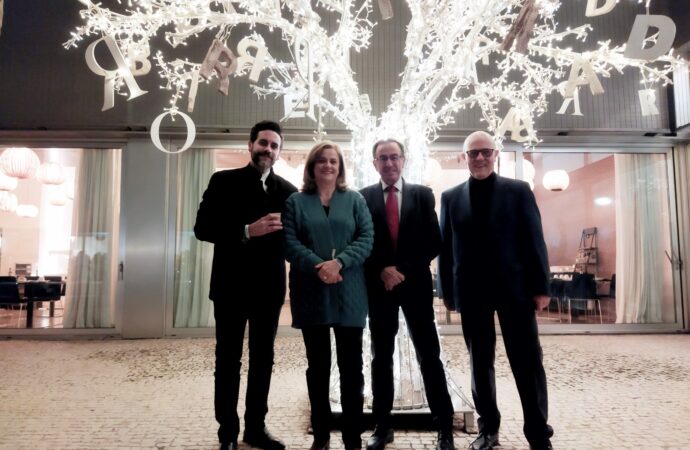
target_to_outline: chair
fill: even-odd
[[[549,281],[550,300],[549,304],[546,309],[547,314],[547,318],[550,318],[551,303],[554,299],[556,302],[556,306],[558,313],[558,318],[560,323],[562,319],[562,303],[564,299],[565,295],[565,288],[566,280],[552,276]]]
[[[15,306],[19,305],[20,311],[18,318],[17,327],[19,327],[21,322],[21,312],[25,304],[27,304],[26,299],[19,294],[19,287],[15,277],[0,277],[0,304]],[[14,278],[14,281],[4,281],[3,278]],[[27,308],[27,322],[28,320],[28,306]]]
[[[607,319],[607,323],[615,322],[616,316],[615,306],[616,294],[616,273],[612,274],[610,279],[602,279],[601,281],[608,284],[608,290],[605,284],[602,286],[602,290],[598,292],[598,298],[600,298],[602,314],[606,313]]]
[[[17,282],[17,277],[15,276],[0,276],[0,282]]]
[[[35,276],[27,275],[25,278],[26,280],[31,281],[35,281],[39,280],[39,276]]]
[[[62,301],[62,297],[66,296],[65,295],[66,289],[66,284],[63,279],[62,275],[48,275],[44,276],[44,281],[57,282],[61,283],[60,298],[55,301]],[[50,307],[50,316],[53,317],[55,308],[55,302],[51,300]]]
[[[25,284],[25,288],[24,295],[30,307],[26,309],[33,314],[33,303],[47,301],[51,302],[50,312],[51,318],[54,314],[54,307],[53,303],[61,299],[62,282],[42,281],[33,281]]]
[[[565,286],[565,299],[568,307],[569,317],[569,323],[572,323],[573,309],[578,312],[581,308],[573,308],[573,304],[581,302],[583,305],[582,310],[586,315],[592,310],[594,315],[599,314],[600,321],[603,325],[603,317],[601,309],[601,303],[596,293],[596,285],[593,274],[576,272],[572,274],[572,278]]]

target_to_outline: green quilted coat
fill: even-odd
[[[335,191],[330,202],[328,216],[321,204],[318,194],[295,193],[288,198],[282,220],[285,232],[287,260],[290,264],[289,285],[293,327],[298,328],[315,325],[365,327],[368,305],[363,265],[373,247],[373,224],[364,198],[355,190]],[[339,258],[343,265],[341,272],[344,281],[334,284],[325,284],[317,276],[315,265],[334,257]]]

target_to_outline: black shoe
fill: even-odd
[[[549,440],[546,442],[540,445],[530,445],[530,450],[553,450],[553,447]]]
[[[383,450],[387,444],[394,441],[394,432],[392,428],[380,429],[377,427],[372,435],[367,442],[367,450]]]
[[[232,442],[228,443],[221,443],[219,449],[222,450],[237,450],[238,448],[238,444],[235,442]]]
[[[438,433],[438,437],[437,441],[436,450],[455,450],[454,444],[454,440],[452,430],[440,430]]]
[[[251,447],[267,450],[285,450],[285,445],[280,441],[274,437],[265,429],[264,429],[259,432],[255,432],[249,433],[245,432],[243,436],[243,441]]]
[[[478,436],[470,445],[469,450],[492,450],[496,446],[500,446],[498,432],[494,433],[488,433],[480,432]]]

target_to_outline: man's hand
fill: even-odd
[[[403,273],[399,272],[395,266],[386,266],[381,272],[380,277],[383,282],[386,291],[390,291],[396,286],[404,281],[405,277]]]
[[[535,306],[535,310],[540,311],[544,309],[549,305],[550,301],[550,297],[546,295],[537,295],[533,297],[533,299]]]
[[[269,213],[253,223],[249,225],[248,229],[249,237],[256,237],[265,235],[283,229],[280,213]]]
[[[332,259],[318,264],[314,267],[318,270],[318,275],[320,280],[326,284],[334,284],[342,281],[343,279],[340,273],[340,266],[336,260]]]

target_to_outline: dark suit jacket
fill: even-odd
[[[221,300],[234,292],[241,294],[250,293],[259,289],[276,297],[276,301],[283,302],[285,294],[285,261],[284,238],[282,230],[244,241],[244,227],[271,212],[283,212],[286,199],[297,190],[292,184],[271,171],[266,181],[267,188],[265,192],[260,181],[260,172],[250,165],[243,168],[216,172],[211,178],[199,207],[194,231],[197,239],[215,244],[209,298],[214,301]]]
[[[371,213],[374,226],[374,244],[372,252],[365,265],[370,301],[375,301],[375,297],[384,295],[386,291],[380,277],[381,270],[387,266],[395,266],[405,275],[406,280],[392,291],[399,291],[405,295],[424,298],[433,296],[431,276],[429,264],[438,255],[441,239],[437,216],[434,209],[435,201],[432,190],[424,186],[408,183],[403,180],[402,197],[397,248],[394,252],[388,225],[383,190],[380,182],[361,190]]]
[[[468,181],[446,191],[442,194],[440,223],[443,240],[443,244],[439,260],[439,272],[445,302],[460,311],[468,307],[468,302],[482,300],[475,297],[493,295],[497,301],[522,301],[531,302],[535,295],[548,294],[548,258],[542,230],[540,215],[534,196],[527,183],[497,176],[495,183],[489,219],[488,241],[477,246],[471,207]],[[491,266],[480,268],[491,282],[478,285],[476,274],[478,260],[491,261]]]

